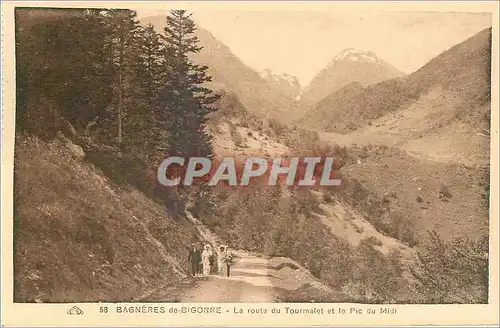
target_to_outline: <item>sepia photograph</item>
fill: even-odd
[[[492,61],[494,45],[492,12],[469,11],[352,10],[339,13],[334,11],[220,9],[221,5],[191,7],[126,3],[114,7],[93,3],[77,7],[16,5],[13,11],[14,96],[12,100],[13,132],[12,237],[12,303],[36,305],[68,303],[60,315],[77,317],[88,313],[85,303],[116,304],[98,308],[101,313],[166,313],[169,309],[152,303],[206,303],[199,311],[216,314],[226,310],[209,303],[250,303],[384,305],[376,313],[397,314],[394,305],[424,305],[492,304],[491,257],[490,229],[492,221],[490,187],[491,159],[499,154],[489,146],[498,133],[492,130],[492,112],[498,120],[498,107],[492,106]],[[286,315],[326,314],[322,308],[281,308]],[[268,314],[269,309],[255,307],[254,314]]]

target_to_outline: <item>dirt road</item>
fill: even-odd
[[[268,274],[269,261],[243,252],[236,252],[236,258],[231,270],[231,277],[226,277],[215,275],[211,275],[207,277],[197,278],[197,282],[193,288],[188,289],[180,299],[181,302],[273,302],[274,298],[273,293],[273,285]]]
[[[194,303],[213,302],[278,302],[286,300],[300,300],[306,302],[327,299],[331,301],[343,301],[347,298],[341,293],[332,290],[324,285],[299,263],[289,258],[283,257],[277,257],[269,258],[257,253],[248,252],[243,250],[229,250],[233,255],[230,278],[215,273],[207,276],[188,278],[180,282],[170,283],[166,281],[166,286],[159,286],[151,293],[142,296],[137,300],[144,301],[175,302],[190,302]],[[197,219],[187,212],[187,217],[197,228],[203,239],[213,245],[224,245],[217,236],[211,232]]]
[[[268,272],[272,269],[268,260],[264,258],[241,251],[236,251],[235,254],[234,262],[231,268],[231,277],[226,277],[221,275],[215,274],[188,279],[183,283],[172,286],[158,288],[155,292],[144,298],[150,301],[183,302],[203,303],[204,302],[274,302],[273,284],[272,279],[276,279],[271,276]]]
[[[198,277],[187,279],[183,282],[157,288],[154,292],[143,297],[140,301],[201,303],[210,302],[232,303],[245,302],[249,303],[294,301],[307,302],[347,302],[349,297],[341,292],[335,291],[324,285],[312,276],[310,272],[293,260],[281,257],[267,258],[257,254],[239,250],[232,252],[235,256],[231,271],[231,277],[226,277],[215,274],[204,277]]]

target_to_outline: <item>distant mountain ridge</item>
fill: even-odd
[[[300,98],[301,103],[303,103],[305,107],[314,105],[323,98],[345,86],[353,82],[357,82],[364,86],[366,86],[397,77],[403,76],[405,74],[385,61],[381,59],[374,53],[369,51],[347,48],[336,55],[324,69],[317,73],[311,82],[304,88]]]
[[[489,106],[484,106],[490,101],[491,27],[481,32],[435,57],[420,69],[410,75],[385,81],[365,87],[360,84],[351,84],[327,96],[305,114],[303,120],[308,122],[309,126],[322,130],[345,133],[355,130],[388,113],[410,105],[415,102],[427,92],[434,88],[440,88],[442,97],[446,96],[450,99],[448,111],[456,111],[455,115],[460,117],[471,124],[483,127],[486,121]]]

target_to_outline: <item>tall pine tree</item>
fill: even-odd
[[[164,114],[168,132],[168,139],[169,155],[186,157],[197,156],[213,158],[213,149],[211,136],[204,131],[207,120],[207,114],[215,110],[213,104],[219,97],[203,85],[212,79],[207,73],[208,67],[194,64],[189,57],[194,53],[199,52],[202,48],[198,46],[199,39],[194,34],[196,28],[194,22],[191,18],[191,14],[187,14],[185,10],[173,10],[167,18],[167,23],[165,29],[165,44],[166,68],[170,75],[169,81],[170,85],[166,86],[163,95],[163,101],[165,108]]]
[[[139,38],[140,63],[137,77],[139,78],[138,84],[141,89],[142,95],[148,107],[152,109],[158,106],[159,89],[167,83],[167,72],[164,68],[166,59],[164,55],[164,45],[160,34],[155,29],[153,25],[149,24],[149,25],[140,29]]]
[[[128,113],[126,123],[127,131],[132,133],[126,133],[124,141],[129,149],[142,157],[148,163],[154,162],[165,155],[166,147],[166,134],[165,123],[159,116],[160,110],[159,97],[161,89],[168,85],[168,76],[165,66],[164,45],[159,33],[157,33],[152,25],[137,29],[137,33],[135,50],[138,55],[134,64],[133,78],[131,91],[133,91],[133,99],[132,109]]]
[[[114,100],[112,106],[116,116],[117,134],[116,140],[119,145],[123,143],[123,131],[124,121],[127,113],[127,109],[133,105],[133,83],[136,65],[139,59],[137,43],[139,27],[139,23],[136,19],[136,12],[129,10],[120,10],[112,9],[110,10],[102,11],[102,15],[108,17],[107,23],[111,33],[111,37],[107,42],[112,54],[110,61],[113,68],[113,75],[114,79],[113,88]]]

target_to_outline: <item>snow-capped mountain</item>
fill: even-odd
[[[474,127],[485,132],[489,129],[490,91],[491,29],[486,29],[440,54],[431,60],[420,69],[402,78],[389,79],[366,87],[354,81],[323,98],[308,110],[299,121],[307,124],[310,128],[339,133],[348,133],[360,128],[364,128],[372,122],[379,131],[390,129],[394,136],[398,133],[409,136],[420,138],[443,132],[442,125],[459,124],[466,121],[468,127]],[[357,63],[361,60],[378,63],[378,58],[372,54],[350,51],[345,51],[332,60],[332,68],[338,73],[340,68],[345,68],[350,61]],[[420,116],[398,114],[399,118],[406,117],[407,121],[398,118],[398,124],[379,124],[374,121],[386,116],[386,122],[393,122],[389,113],[403,110],[407,108],[417,108],[423,112],[431,113]],[[439,97],[423,97],[433,89]],[[405,124],[412,127],[406,129]],[[443,124],[436,120],[442,120]]]
[[[345,86],[353,82],[358,82],[363,86],[367,86],[385,80],[405,75],[372,52],[367,50],[360,50],[351,48],[347,48],[335,56],[325,68],[316,75],[308,86],[304,88],[303,92],[300,98],[301,102],[310,106],[315,104],[323,98]]]
[[[378,57],[373,53],[367,50],[364,51],[351,48],[347,48],[335,56],[333,60],[330,63],[330,65],[334,64],[335,62],[347,59],[352,61],[363,60],[374,62],[375,62],[379,61]]]
[[[286,73],[276,73],[269,69],[265,69],[265,70],[259,73],[271,88],[281,93],[287,97],[293,99],[297,98],[301,91],[301,87],[296,77]]]

